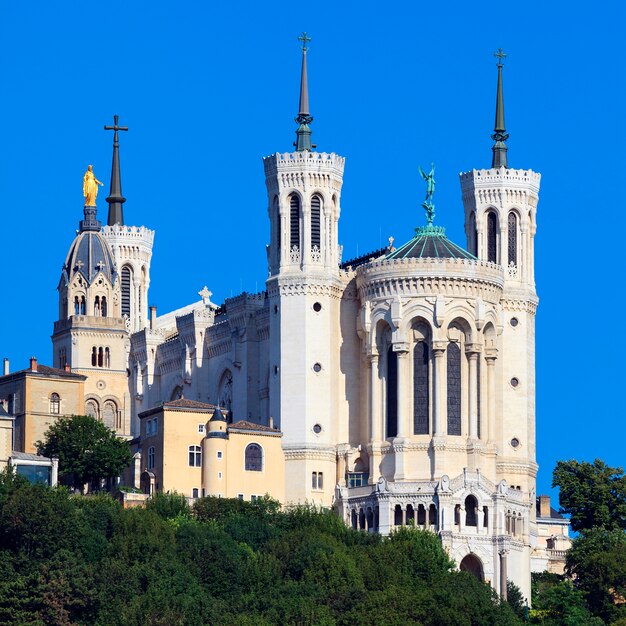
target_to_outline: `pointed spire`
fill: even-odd
[[[309,112],[308,86],[306,52],[307,54],[307,43],[312,40],[304,31],[297,39],[303,42],[302,47],[302,62],[300,91],[299,112],[295,120],[299,125],[296,132],[297,138],[295,143],[296,151],[312,150],[311,137],[311,130],[309,126],[313,119]]]
[[[109,204],[108,221],[109,226],[116,224],[124,225],[123,212],[123,204],[126,200],[122,195],[119,155],[119,150],[118,131],[128,131],[128,127],[122,127],[118,125],[119,116],[114,114],[114,126],[104,126],[105,130],[114,130],[112,167],[111,178],[110,193],[106,200]]]
[[[505,142],[510,136],[506,133],[504,115],[504,104],[502,78],[503,59],[507,56],[500,47],[494,55],[498,60],[497,64],[498,72],[495,124],[494,133],[491,137],[495,142],[493,147],[492,168],[508,167],[507,156],[507,147]]]

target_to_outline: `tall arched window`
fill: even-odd
[[[97,294],[97,296],[95,296],[94,305],[94,315],[96,316],[100,316],[101,307],[100,304],[100,298]]]
[[[311,249],[321,250],[321,199],[318,195],[314,195],[311,200]]]
[[[132,275],[132,271],[130,267],[124,266],[121,272],[121,312],[123,317],[125,315],[130,317],[131,313],[131,293]]]
[[[102,317],[106,317],[107,315],[107,301],[106,296],[103,296],[101,300],[101,313]]]
[[[81,296],[80,303],[80,313],[81,315],[85,315],[86,313],[86,303],[85,296]]]
[[[469,219],[469,252],[475,256],[477,256],[477,236],[476,221],[475,214],[472,212]]]
[[[511,211],[508,216],[508,264],[517,266],[518,262],[517,257],[517,216],[515,212]]]
[[[260,445],[252,443],[245,448],[245,471],[263,471],[263,451]]]
[[[296,248],[300,249],[300,204],[299,197],[295,194],[290,195],[290,248],[296,247]]]
[[[92,349],[91,363],[93,367],[96,367],[97,365],[97,348],[94,346]]]
[[[77,296],[75,296],[74,301],[74,309],[75,315],[79,315],[80,314],[80,310],[79,297]]]
[[[461,351],[459,345],[454,342],[449,342],[447,350],[447,425],[449,435],[461,435]]]
[[[389,346],[387,353],[387,374],[386,381],[387,385],[386,389],[387,403],[386,428],[386,437],[393,437],[397,436],[397,352],[393,351],[393,346]]]
[[[152,470],[154,468],[155,464],[155,450],[154,446],[150,446],[148,449],[147,462],[147,468],[148,470]]]
[[[103,360],[104,358],[103,349],[104,348],[100,347],[98,349],[98,367],[103,367]]]
[[[50,397],[49,404],[49,410],[50,414],[55,415],[60,415],[60,402],[61,400],[59,394],[53,392]]]
[[[104,403],[103,407],[102,416],[102,421],[106,427],[114,430],[116,427],[116,421],[117,407],[114,402],[109,400]]]
[[[413,387],[414,421],[414,434],[429,434],[429,351],[427,341],[421,341],[415,344],[413,355],[414,374]]]
[[[471,495],[468,495],[465,501],[466,521],[466,526],[477,526],[477,501],[475,497]]]
[[[85,414],[96,419],[100,418],[99,417],[99,411],[97,402],[93,399],[86,401],[85,408]]]
[[[105,350],[105,354],[104,367],[109,368],[110,368],[110,351],[109,347],[106,347]]]
[[[497,217],[494,211],[490,211],[487,216],[487,260],[497,264]]]

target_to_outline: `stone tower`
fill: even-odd
[[[338,379],[333,373],[339,371],[340,324],[339,306],[343,289],[339,269],[338,226],[344,159],[336,154],[314,152],[311,136],[307,78],[307,36],[303,34],[300,100],[294,153],[273,154],[264,159],[270,223],[270,243],[268,247],[269,278],[267,282],[270,322],[269,388],[270,400],[270,416],[285,434],[283,441],[286,463],[286,500],[330,503],[336,478],[336,445],[339,426],[336,417],[339,396]]]
[[[101,233],[101,223],[96,219],[96,206],[84,206],[84,219],[80,221],[78,233],[71,246],[66,259],[59,284],[59,319],[55,323],[52,337],[54,366],[60,368],[71,367],[73,372],[86,375],[84,412],[100,419],[121,436],[130,436],[130,408],[127,384],[127,355],[128,333],[121,311],[120,281],[111,248]]]
[[[121,307],[121,315],[125,320],[131,333],[148,327],[148,292],[150,281],[150,266],[154,236],[154,231],[142,226],[128,226],[124,224],[123,205],[126,200],[122,194],[119,149],[118,131],[128,131],[127,127],[118,126],[118,116],[114,115],[114,126],[105,126],[105,130],[114,130],[112,167],[110,193],[106,200],[109,204],[109,208],[107,225],[102,228],[102,234],[110,245],[120,277]]]

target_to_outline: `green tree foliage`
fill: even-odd
[[[612,468],[597,458],[593,463],[574,461],[558,461],[553,474],[553,487],[559,487],[559,497],[562,513],[570,515],[571,528],[576,532],[597,527],[609,529],[626,529],[626,476],[621,468]]]
[[[305,506],[281,512],[277,503],[267,498],[252,504],[234,500],[208,498],[197,501],[190,511],[178,495],[154,497],[145,509],[124,509],[107,495],[72,495],[65,489],[34,486],[8,473],[0,474],[0,625],[94,624],[98,626],[216,624],[231,626],[384,624],[388,625],[513,626],[521,623],[507,604],[499,601],[489,586],[466,573],[457,571],[433,533],[406,528],[388,538],[348,529],[335,514]]]
[[[120,439],[100,421],[90,416],[73,416],[69,417],[60,417],[47,431],[43,442],[36,442],[38,453],[50,457],[59,457],[59,479],[62,484],[82,490],[86,483],[96,483],[103,479],[116,477],[131,463],[132,455],[128,443]]]

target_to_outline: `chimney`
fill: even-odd
[[[37,361],[36,357],[31,357],[30,360],[30,370],[33,372],[37,372]]]
[[[64,368],[65,372],[69,373],[71,372],[71,368],[69,363],[67,362],[66,361]]]
[[[150,313],[150,330],[154,330],[155,326],[156,319],[156,315],[157,307],[155,306],[151,306],[149,307]]]
[[[539,513],[540,517],[545,518],[550,518],[551,516],[550,495],[539,495]]]
[[[10,372],[10,363],[9,359],[5,357],[3,361],[3,375],[8,375]]]

